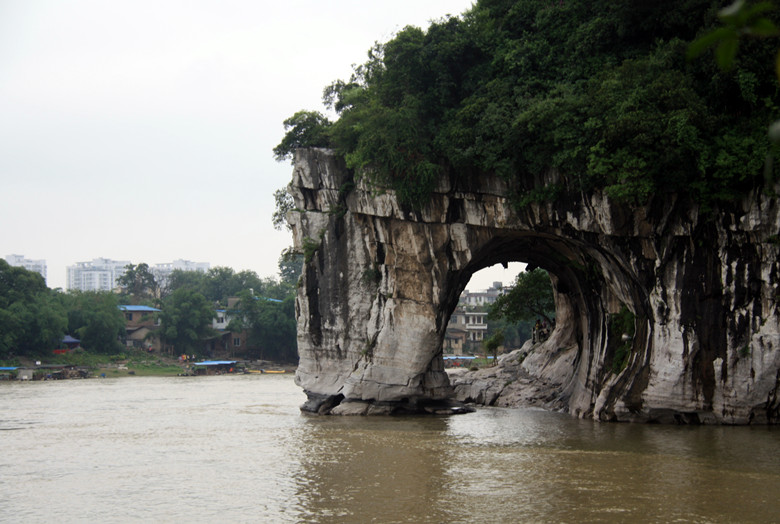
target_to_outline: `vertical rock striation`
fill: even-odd
[[[437,411],[455,394],[443,367],[441,348],[447,322],[472,274],[493,264],[519,260],[546,269],[552,276],[558,319],[554,333],[522,362],[523,373],[547,387],[555,404],[577,416],[603,420],[705,422],[735,424],[777,422],[780,417],[780,321],[778,315],[780,272],[780,211],[777,199],[756,192],[728,209],[705,214],[682,195],[660,195],[649,206],[631,209],[616,205],[601,194],[565,191],[556,201],[513,210],[506,198],[510,190],[502,180],[487,175],[470,181],[443,180],[425,209],[411,211],[398,203],[391,191],[378,192],[355,180],[337,156],[324,149],[298,150],[290,190],[297,208],[288,215],[296,246],[306,258],[297,298],[299,366],[295,379],[309,397],[302,410],[339,414],[375,414],[402,411]],[[621,311],[629,311],[634,321],[633,336],[614,332],[610,318]],[[564,183],[552,173],[538,184]]]

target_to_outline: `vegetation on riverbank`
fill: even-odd
[[[280,280],[269,278],[262,279],[250,271],[234,272],[231,268],[217,267],[205,273],[178,270],[160,283],[145,264],[127,266],[125,275],[119,279],[119,289],[115,292],[91,292],[53,290],[48,288],[42,276],[20,267],[13,267],[0,258],[0,361],[26,358],[33,361],[61,359],[66,355],[53,355],[54,349],[65,347],[64,336],[69,335],[87,353],[68,353],[68,358],[77,359],[118,358],[134,344],[153,345],[154,340],[129,340],[131,331],[142,324],[128,325],[121,304],[152,306],[160,311],[147,313],[139,321],[150,328],[147,336],[160,341],[157,346],[170,356],[184,354],[210,358],[214,356],[214,339],[228,332],[241,336],[240,345],[231,339],[230,355],[243,358],[276,360],[286,362],[297,362],[294,296],[301,260],[293,256],[280,259]],[[213,319],[231,318],[230,324],[223,332],[212,329]]]

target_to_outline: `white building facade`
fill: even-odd
[[[67,273],[66,286],[68,290],[93,291],[113,291],[117,286],[116,280],[125,273],[127,265],[132,263],[126,260],[119,261],[102,258],[98,258],[88,262],[79,262],[71,266],[67,266]]]
[[[460,302],[465,305],[470,306],[486,306],[494,303],[503,292],[502,283],[500,282],[494,282],[491,288],[483,291],[473,292],[466,290],[460,295]]]
[[[449,321],[445,338],[445,349],[447,353],[462,354],[464,350],[473,352],[479,349],[484,338],[488,328],[487,321],[487,312],[481,311],[474,311],[458,306],[451,316]]]
[[[39,273],[44,279],[45,282],[47,278],[47,267],[45,259],[37,260],[28,259],[21,255],[16,255],[14,254],[5,256],[5,261],[11,266],[22,267],[27,270]]]
[[[158,271],[169,274],[175,270],[190,271],[196,271],[206,273],[210,268],[210,263],[206,262],[196,262],[180,259],[174,261],[169,263],[154,264],[153,271]]]
[[[167,282],[170,276],[174,270],[189,271],[195,271],[203,273],[207,273],[210,268],[210,263],[206,262],[195,262],[181,259],[177,259],[172,262],[156,264],[150,268],[151,273],[153,274],[158,284],[164,286]]]

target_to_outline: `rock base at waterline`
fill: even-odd
[[[377,402],[357,400],[350,400],[344,401],[343,396],[326,396],[309,393],[309,398],[301,407],[301,412],[323,415],[366,416],[413,415],[417,414],[430,415],[453,415],[473,412],[474,408],[456,400],[429,401],[418,403],[406,401],[389,402]]]

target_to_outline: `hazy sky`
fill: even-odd
[[[429,21],[449,14],[457,15],[471,7],[471,0],[166,0],[0,0],[0,257],[12,254],[47,260],[49,287],[65,287],[65,266],[99,257],[152,264],[184,259],[257,272],[261,277],[276,276],[279,253],[292,243],[290,233],[272,229],[273,192],[291,180],[291,165],[274,161],[271,149],[283,138],[282,121],[300,109],[322,110],[321,90],[336,79],[348,79],[354,64],[363,63],[374,41],[386,41],[407,24],[426,28]],[[517,271],[515,266],[473,278],[469,290],[485,288],[495,279],[510,282]]]

